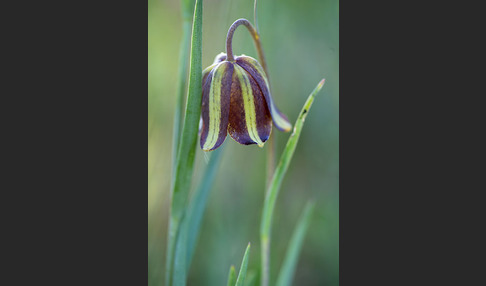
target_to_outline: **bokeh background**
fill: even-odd
[[[307,118],[295,153],[277,200],[272,230],[271,279],[275,281],[293,230],[306,202],[311,199],[316,202],[316,208],[304,242],[293,285],[338,285],[339,261],[339,113],[339,4],[337,0],[298,1],[294,0],[260,0],[258,4],[258,23],[269,71],[273,97],[278,107],[294,122],[307,97],[321,79],[326,77],[326,83],[317,97]],[[224,153],[208,202],[197,247],[188,278],[188,285],[225,285],[230,264],[238,268],[248,242],[252,243],[248,271],[258,271],[260,264],[259,225],[265,191],[265,148],[240,145],[228,137],[223,145]],[[163,285],[171,171],[172,129],[177,88],[178,62],[182,28],[181,6],[178,0],[148,0],[148,241],[148,285]],[[209,66],[217,54],[225,50],[225,39],[228,28],[237,18],[245,18],[253,22],[253,0],[203,0],[203,68]],[[235,34],[233,45],[235,55],[245,54],[257,58],[252,39],[244,27],[240,27]],[[197,183],[206,164],[206,157],[198,147],[193,184]],[[276,141],[277,157],[281,152],[290,134],[280,132],[274,127],[271,135]]]

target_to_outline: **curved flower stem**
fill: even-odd
[[[267,78],[269,77],[268,71],[265,59],[263,50],[258,32],[248,20],[242,18],[235,21],[231,26],[228,31],[226,40],[226,44],[227,60],[230,61],[234,61],[234,57],[232,47],[232,43],[233,35],[235,31],[238,26],[243,25],[247,28],[251,35],[258,53],[259,58],[262,66],[266,74]]]

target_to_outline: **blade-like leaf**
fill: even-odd
[[[189,271],[190,266],[199,234],[201,223],[206,206],[207,201],[221,157],[224,147],[222,146],[211,152],[210,159],[208,164],[204,172],[201,182],[196,189],[190,200],[186,215],[187,225],[187,250],[186,269]]]
[[[310,220],[314,206],[314,202],[308,202],[296,226],[292,236],[282,265],[279,274],[276,285],[279,286],[290,286],[293,279],[299,255],[308,226],[309,226]]]
[[[228,279],[227,286],[234,286],[236,282],[236,273],[234,265],[231,266],[228,276]]]
[[[166,261],[166,285],[185,285],[186,277],[185,278],[186,268],[185,262],[186,255],[185,251],[176,252],[177,239],[185,238],[186,236],[180,234],[182,220],[184,216],[193,171],[200,113],[201,109],[202,71],[202,0],[196,0],[194,12],[192,34],[190,64],[190,71],[187,102],[186,103],[185,116],[180,144],[178,149],[175,172],[171,190],[171,209],[169,225],[167,254]],[[181,256],[182,254],[184,258],[179,257],[176,264],[175,256]],[[186,246],[186,240],[182,244],[185,249]],[[174,267],[182,267],[183,269],[174,269]]]
[[[236,283],[235,285],[238,286],[244,286],[246,275],[248,263],[249,253],[250,247],[250,243],[249,243],[246,249],[242,262]]]
[[[293,132],[288,140],[285,148],[273,176],[269,187],[266,193],[260,231],[261,245],[261,263],[262,267],[261,276],[261,286],[268,286],[270,279],[269,275],[270,267],[270,234],[272,218],[276,200],[284,176],[287,170],[297,145],[305,119],[317,93],[318,93],[324,84],[325,80],[322,79],[307,99],[295,123]]]
[[[193,5],[188,12],[185,8],[186,5],[182,5],[184,10],[183,12],[182,39],[179,58],[179,77],[177,89],[177,97],[174,117],[172,151],[172,170],[175,170],[176,166],[177,153],[180,141],[181,132],[183,121],[184,96],[186,92],[189,48],[191,36],[191,26],[192,20],[191,16],[187,17],[185,16],[192,13]],[[175,171],[173,171],[172,180],[174,180]]]

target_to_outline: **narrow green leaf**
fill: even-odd
[[[270,281],[269,270],[270,272],[270,234],[272,218],[276,200],[284,176],[287,170],[297,145],[305,119],[317,93],[318,93],[324,84],[325,80],[322,79],[307,99],[295,123],[293,132],[289,138],[286,145],[271,181],[270,185],[266,193],[260,229],[262,269],[261,274],[261,286],[268,286]]]
[[[180,49],[179,62],[179,77],[177,91],[177,97],[174,117],[172,151],[172,171],[176,168],[177,151],[179,146],[183,119],[184,96],[186,91],[187,79],[188,63],[188,59],[191,34],[191,18],[183,21],[182,36],[182,40]],[[174,180],[175,171],[173,171],[173,176],[172,180]]]
[[[250,247],[250,243],[249,243],[246,249],[242,262],[238,276],[235,286],[244,286],[246,275],[248,263],[249,253]]]
[[[185,285],[186,280],[185,273],[186,268],[185,263],[181,263],[175,264],[175,255],[183,255],[185,258],[178,258],[179,262],[185,261],[186,254],[185,251],[176,252],[177,239],[186,237],[180,234],[182,220],[185,212],[193,170],[198,131],[198,127],[201,108],[202,70],[202,0],[196,0],[194,12],[192,33],[188,95],[186,103],[185,116],[180,144],[178,150],[174,179],[171,190],[171,208],[169,225],[167,254],[166,261],[166,285]],[[174,267],[181,267],[185,270],[178,269],[174,269]],[[182,244],[186,247],[186,241]]]
[[[190,266],[199,234],[201,223],[206,206],[208,197],[222,156],[224,146],[222,146],[210,153],[210,160],[204,172],[201,182],[196,189],[190,200],[186,215],[187,221],[187,250],[186,269],[189,271]]]
[[[314,202],[308,202],[297,224],[293,233],[282,265],[279,274],[277,281],[276,286],[290,286],[293,279],[299,255],[310,220],[314,206]]]
[[[172,214],[175,214],[180,219],[185,209],[185,205],[187,200],[192,174],[197,140],[199,120],[201,108],[201,100],[202,88],[201,84],[202,78],[202,65],[201,61],[202,53],[202,0],[197,0],[194,18],[192,38],[190,74],[189,82],[188,97],[185,113],[185,117],[182,136],[177,158],[175,182],[174,182],[172,202]]]
[[[228,275],[228,279],[227,286],[234,286],[236,282],[236,273],[234,265],[233,264],[230,268],[229,274]]]
[[[179,58],[179,69],[176,104],[174,116],[172,153],[172,170],[176,169],[177,152],[180,144],[180,140],[183,121],[184,96],[186,93],[189,51],[191,36],[192,19],[195,0],[181,0],[182,22],[182,33]],[[174,181],[175,171],[173,171],[172,177],[172,181]]]

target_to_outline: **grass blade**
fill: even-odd
[[[222,146],[211,152],[210,159],[202,177],[202,181],[198,186],[191,198],[188,207],[185,221],[187,221],[187,250],[186,269],[189,271],[190,266],[199,234],[201,223],[206,206],[207,201],[220,161],[224,146]]]
[[[260,229],[262,269],[261,274],[261,286],[268,286],[270,279],[269,275],[270,265],[270,234],[272,218],[276,200],[284,176],[287,170],[297,145],[305,119],[316,95],[324,84],[325,80],[322,79],[307,99],[295,123],[293,132],[288,140],[288,141],[273,176],[265,197],[264,206]]]
[[[293,233],[282,265],[280,271],[277,281],[276,286],[290,286],[293,279],[298,259],[302,246],[305,235],[310,222],[310,220],[314,206],[314,202],[308,202],[297,224]]]
[[[228,276],[228,279],[227,286],[234,286],[236,282],[236,273],[234,265],[231,266]]]
[[[181,0],[182,16],[182,40],[180,48],[179,61],[179,70],[177,92],[176,108],[175,109],[173,131],[172,158],[172,170],[175,170],[176,166],[177,151],[179,146],[183,120],[184,96],[186,91],[189,49],[190,45],[192,17],[194,5],[194,0]]]
[[[246,275],[248,263],[249,253],[250,247],[250,243],[249,243],[246,249],[242,262],[238,276],[235,286],[244,286]]]
[[[182,132],[180,145],[178,149],[174,179],[171,190],[171,206],[168,237],[168,242],[166,262],[166,285],[185,285],[185,277],[179,276],[185,273],[185,264],[175,264],[175,255],[184,255],[183,260],[179,259],[179,261],[185,261],[186,253],[176,253],[177,239],[184,238],[186,235],[180,235],[180,227],[185,211],[193,171],[196,145],[197,141],[199,119],[201,108],[201,91],[202,63],[201,59],[202,55],[202,0],[196,0],[194,12],[191,47],[190,66],[190,72],[188,92],[188,98],[186,103],[185,118]],[[184,268],[184,271],[179,271],[172,268],[176,266]],[[172,273],[178,273],[177,278]],[[184,242],[182,247],[186,247]]]

